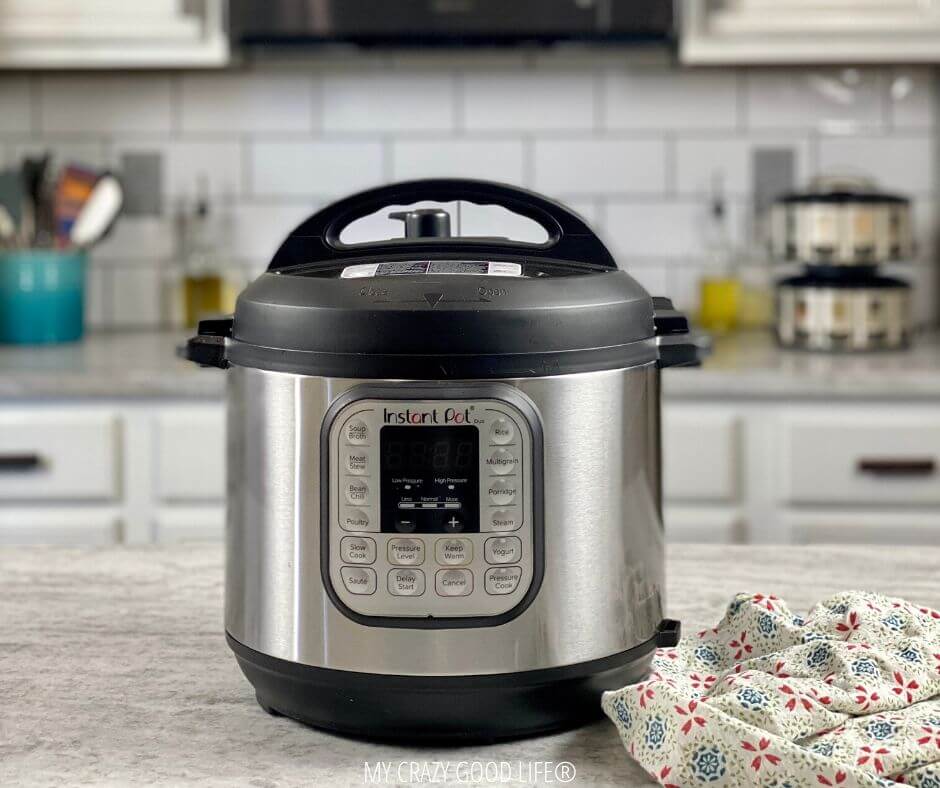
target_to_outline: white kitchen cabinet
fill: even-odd
[[[113,544],[121,540],[121,517],[115,508],[89,508],[71,509],[51,507],[0,507],[0,545],[33,544],[78,545],[102,545]]]
[[[225,494],[225,436],[224,409],[213,404],[199,407],[167,408],[160,411],[156,418],[156,448],[157,462],[156,494],[162,503],[221,501]]]
[[[664,414],[662,434],[664,465],[664,495],[668,501],[731,502],[738,498],[740,465],[739,446],[739,417],[732,411],[699,406],[692,408],[668,408]]]

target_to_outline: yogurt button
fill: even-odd
[[[437,595],[448,597],[463,596],[469,595],[473,589],[473,576],[469,569],[452,569],[446,570],[442,569],[437,572],[435,578],[435,584]]]
[[[365,567],[356,567],[344,566],[340,568],[341,578],[346,588],[350,593],[360,595],[369,595],[375,593],[376,589],[376,575],[373,569]]]
[[[362,419],[352,419],[344,425],[343,432],[347,443],[355,445],[362,445],[367,443],[369,439],[369,427]]]
[[[515,437],[515,429],[511,421],[505,418],[498,418],[491,423],[489,436],[491,444],[498,445],[504,445],[512,443]]]
[[[492,503],[502,506],[510,504],[514,501],[516,494],[516,485],[505,480],[498,479],[488,484],[488,494]]]
[[[520,539],[517,537],[494,537],[486,540],[484,547],[484,551],[486,562],[490,564],[510,564],[518,562],[521,558],[522,548]]]
[[[510,567],[495,567],[488,570],[485,575],[484,585],[487,593],[491,595],[502,595],[511,593],[518,587],[522,574],[522,569],[518,566]]]

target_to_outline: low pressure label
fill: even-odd
[[[379,276],[414,275],[464,275],[509,276],[518,277],[522,276],[522,265],[518,263],[475,261],[446,260],[442,261],[412,261],[363,264],[345,267],[340,278],[367,278]]]

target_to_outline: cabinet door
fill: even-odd
[[[935,546],[940,544],[940,514],[933,512],[887,511],[874,513],[855,510],[849,512],[823,512],[802,514],[791,517],[793,542],[799,544],[881,544],[890,546],[903,545],[924,545]]]
[[[157,498],[163,503],[186,502],[223,502],[225,495],[225,415],[223,405],[173,409],[167,409],[159,415],[157,422]]]
[[[685,406],[666,406],[663,413],[663,451],[664,497],[667,502],[732,502],[739,496],[739,425],[737,415],[727,412],[715,412],[705,407]]]
[[[0,545],[105,545],[118,543],[120,537],[120,518],[113,510],[92,508],[86,509],[36,508],[0,509]]]
[[[668,543],[698,543],[727,544],[740,543],[744,541],[745,530],[742,518],[736,510],[727,508],[707,509],[676,505],[664,507],[665,536]]]

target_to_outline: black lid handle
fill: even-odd
[[[432,243],[436,251],[475,254],[533,254],[543,258],[590,263],[608,268],[618,267],[607,249],[579,215],[557,202],[522,188],[494,182],[470,179],[429,179],[396,183],[361,192],[332,204],[310,217],[294,230],[275,255],[268,270],[277,270],[292,266],[334,262],[373,254],[420,255]],[[349,245],[340,241],[340,233],[354,221],[390,205],[410,205],[421,201],[445,202],[460,201],[501,206],[538,223],[547,233],[548,241],[538,244],[489,238],[458,237],[444,238],[408,238]]]

